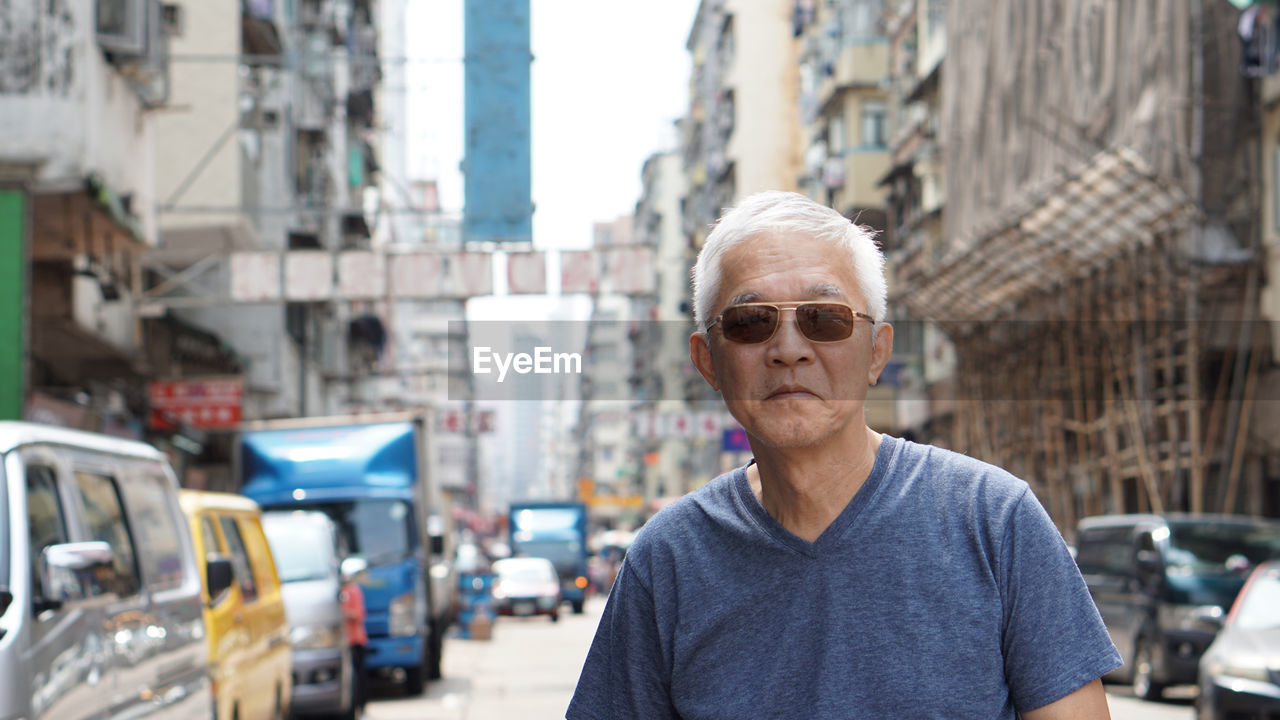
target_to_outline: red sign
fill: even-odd
[[[156,381],[149,384],[149,397],[151,409],[150,426],[155,429],[164,430],[176,429],[178,422],[193,428],[208,429],[229,429],[239,424],[242,418],[243,378],[234,376],[162,381]]]

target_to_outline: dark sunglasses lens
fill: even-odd
[[[724,312],[721,325],[724,337],[733,342],[749,344],[763,342],[772,336],[777,324],[779,312],[777,308],[766,306],[740,306],[727,308]]]
[[[832,342],[846,339],[852,335],[855,317],[852,310],[842,304],[812,303],[798,306],[796,310],[798,326],[803,334],[811,340],[818,342]]]

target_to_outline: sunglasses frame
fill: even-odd
[[[854,309],[851,305],[842,302],[819,300],[808,301],[774,302],[751,302],[734,304],[725,308],[706,325],[706,332],[710,332],[713,327],[722,321],[725,313],[736,308],[753,307],[770,307],[775,309],[778,314],[772,330],[768,337],[756,342],[744,342],[732,339],[725,335],[722,328],[721,334],[727,341],[744,345],[756,345],[769,342],[777,333],[782,324],[781,315],[783,310],[788,309],[795,310],[802,306],[809,305],[835,305],[847,308],[851,311],[854,320],[861,319],[866,320],[874,326],[876,322],[872,316]],[[796,326],[801,335],[809,342],[822,343],[829,343],[842,342],[852,336],[852,329],[849,336],[836,340],[815,340],[807,335],[796,320]]]

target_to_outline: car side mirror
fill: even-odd
[[[206,583],[211,603],[215,601],[221,594],[229,589],[235,580],[235,573],[231,559],[223,555],[213,554],[206,557]]]
[[[37,567],[42,587],[42,597],[35,599],[35,612],[60,609],[65,603],[84,599],[115,590],[119,578],[114,565],[114,554],[110,544],[100,541],[92,541],[49,545],[42,550]]]
[[[365,572],[368,568],[368,563],[366,559],[359,557],[352,556],[342,560],[340,568],[341,577],[343,583],[348,583],[354,581],[356,577]]]

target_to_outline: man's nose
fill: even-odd
[[[796,321],[794,308],[783,308],[779,318],[779,326],[773,337],[769,340],[767,360],[769,364],[781,366],[813,362],[813,348],[810,342],[801,332]]]

